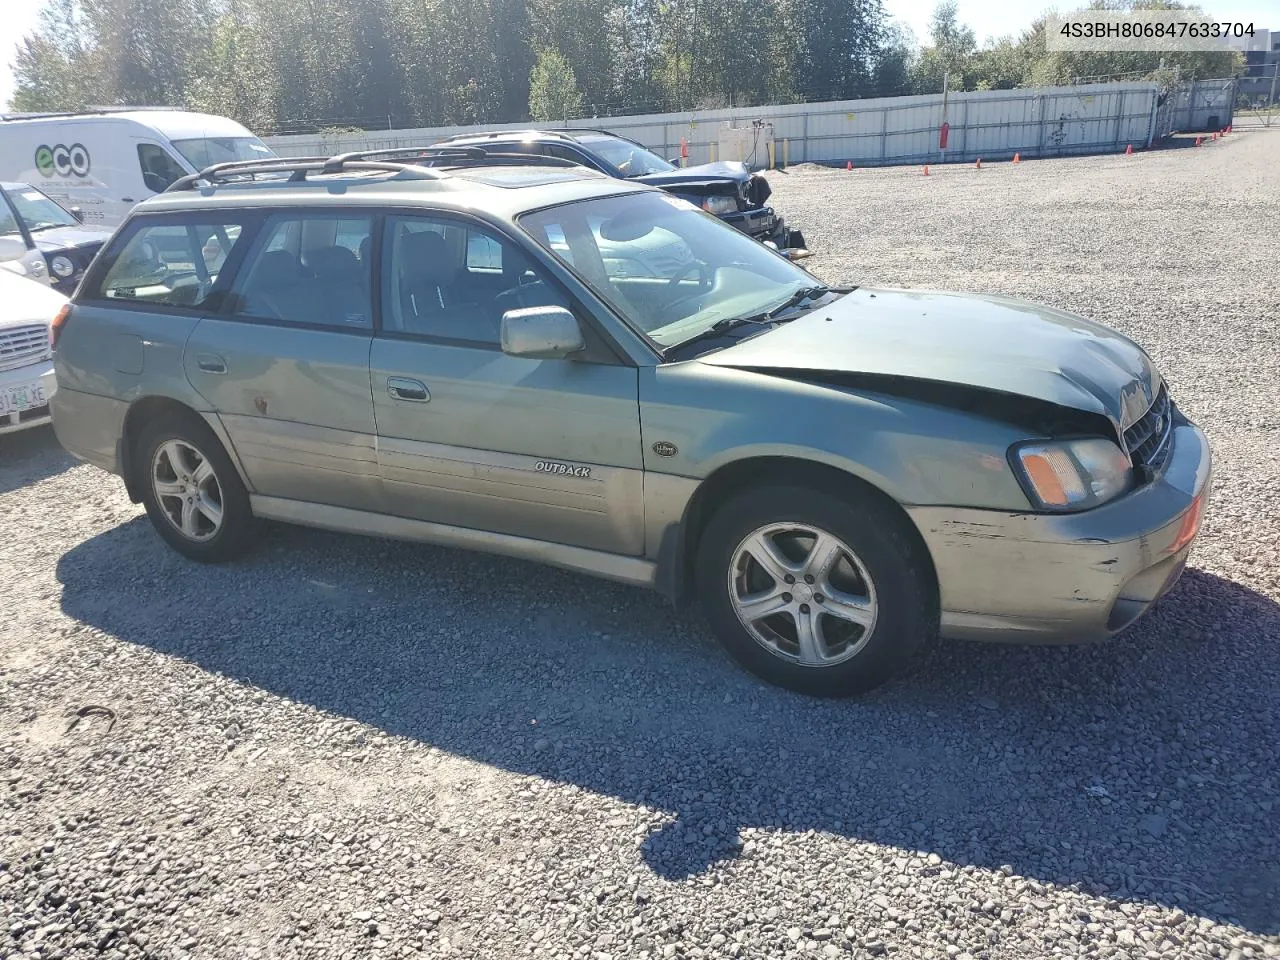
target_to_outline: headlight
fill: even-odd
[[[1092,438],[1052,442],[1031,442],[1013,447],[1010,458],[1031,501],[1041,509],[1058,512],[1080,510],[1100,505],[1126,492],[1132,483],[1132,470],[1128,458],[1113,441],[1101,438]]]
[[[721,196],[714,196],[703,199],[702,208],[713,215],[720,216],[738,211],[738,206],[737,199],[733,197]]]
[[[75,271],[75,266],[72,260],[66,256],[62,255],[58,255],[51,258],[49,265],[53,273],[60,278],[65,279],[73,275]]]

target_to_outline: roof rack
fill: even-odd
[[[410,175],[416,179],[439,179],[444,175],[421,165],[357,160],[345,161],[338,157],[306,157],[224,162],[207,167],[196,173],[178,179],[166,189],[165,193],[193,189],[202,182],[211,185],[246,178],[253,180],[260,174],[290,173],[289,182],[304,182],[309,174],[333,174],[345,171],[376,171]]]
[[[398,162],[437,169],[461,167],[471,165],[526,165],[568,167],[577,165],[571,160],[540,155],[496,151],[480,146],[430,146],[389,148],[350,152],[333,157],[329,163],[339,164],[371,160],[388,160],[392,158],[401,158]]]
[[[452,148],[412,147],[350,152],[330,157],[277,158],[219,163],[177,180],[164,192],[175,192],[192,189],[202,183],[211,185],[245,179],[255,180],[259,174],[289,173],[288,182],[304,182],[310,174],[330,175],[346,171],[375,171],[409,175],[415,179],[442,179],[448,176],[445,168],[490,165],[517,165],[573,167],[578,165],[567,159],[521,154],[491,152],[479,147],[458,147]],[[381,159],[383,157],[403,157],[400,162]]]
[[[489,131],[477,133],[467,133],[457,134],[441,139],[436,143],[448,143],[459,140],[468,139],[521,139],[530,136],[551,136],[567,140],[573,140],[566,131],[551,129],[526,129],[522,130]]]
[[[169,106],[88,106],[83,109],[70,111],[26,112],[0,114],[0,121],[61,118],[85,116],[98,116],[136,112],[159,111],[172,111],[181,112],[184,108]]]
[[[577,127],[573,128],[561,128],[565,131],[573,133],[589,133],[602,134],[648,149],[645,145],[638,141],[625,135],[609,129],[592,127]]]

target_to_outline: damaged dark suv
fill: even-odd
[[[577,129],[564,131],[532,130],[459,135],[442,140],[436,146],[477,146],[492,151],[550,156],[602,172],[609,176],[652,185],[690,201],[757,240],[772,245],[793,260],[808,256],[802,231],[788,226],[766,203],[772,192],[767,179],[736,160],[682,167],[655,154],[640,143],[603,130]]]

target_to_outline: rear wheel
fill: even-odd
[[[221,562],[241,554],[251,540],[252,516],[247,493],[235,469],[212,430],[194,414],[166,414],[146,424],[135,447],[135,475],[140,481],[145,508],[158,533],[178,552],[200,562]]]
[[[856,493],[838,497],[822,490],[778,485],[744,492],[727,502],[710,520],[701,539],[697,571],[700,597],[723,645],[741,664],[765,680],[796,691],[823,696],[847,696],[868,690],[893,676],[937,631],[937,600],[927,560],[899,518],[874,496]]]

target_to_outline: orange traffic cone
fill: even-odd
[[[854,169],[854,168],[851,160],[847,162],[846,170],[850,171]]]
[[[923,168],[923,175],[927,177],[930,175],[929,171],[929,167],[926,163]]]
[[[982,162],[980,157],[976,159],[975,168],[980,170],[982,167]]]
[[[1125,155],[1133,155],[1133,147],[1131,143],[1126,146]]]
[[[1202,145],[1202,141],[1200,136],[1197,136],[1196,140],[1195,141],[1195,146],[1198,147]]]
[[[1016,151],[1011,163],[1018,164],[1021,162],[1020,157],[1020,152],[1017,152]]]
[[[1218,138],[1218,133],[1213,131],[1211,139],[1215,142]]]

